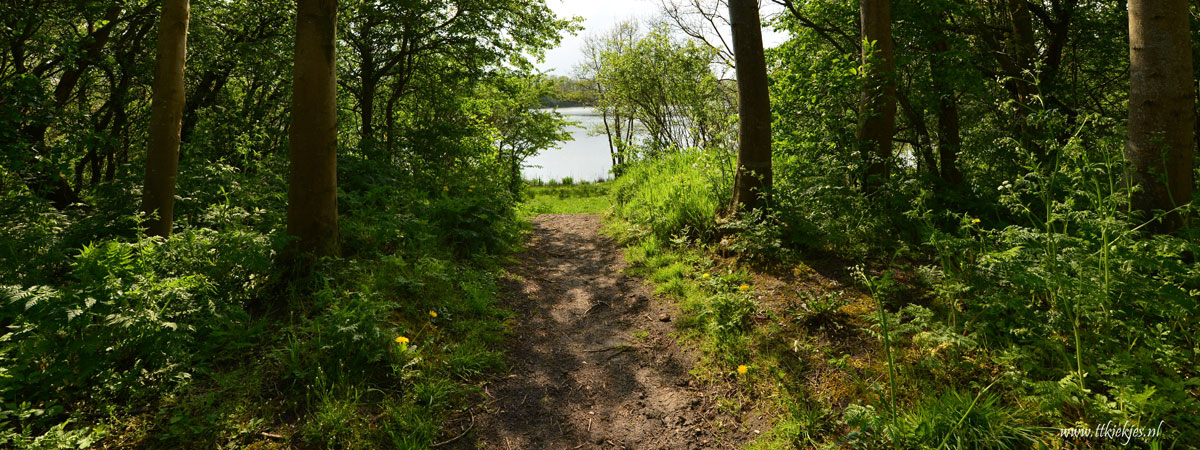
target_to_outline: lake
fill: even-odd
[[[592,129],[603,129],[603,121],[600,113],[589,107],[558,108],[568,121],[580,122],[570,130],[573,140],[561,144],[561,148],[546,150],[528,159],[522,172],[525,179],[560,180],[565,177],[570,177],[577,181],[592,181],[611,178],[610,171],[612,166],[607,137],[603,133],[591,135]]]

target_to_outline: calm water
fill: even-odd
[[[569,120],[580,123],[570,131],[575,140],[561,144],[561,148],[547,150],[527,160],[523,174],[526,179],[538,179],[547,180],[571,177],[576,180],[591,181],[610,178],[609,172],[612,167],[607,138],[603,133],[590,135],[592,131],[598,127],[602,132],[603,122],[601,116],[595,110],[585,107],[558,109]]]

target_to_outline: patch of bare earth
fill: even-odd
[[[717,409],[717,397],[730,388],[699,383],[688,373],[698,359],[697,350],[681,347],[673,335],[677,307],[654,297],[641,280],[625,275],[623,249],[600,232],[600,218],[595,215],[541,215],[533,220],[534,229],[528,246],[505,289],[509,308],[516,313],[509,345],[510,374],[485,386],[485,411],[475,415],[473,430],[453,445],[459,448],[515,449],[577,449],[581,448],[674,449],[734,448],[750,439],[753,427]]]

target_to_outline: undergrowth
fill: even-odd
[[[1072,448],[1076,445],[1107,445],[1113,441],[1060,437],[1063,428],[1093,428],[1102,424],[1163,430],[1160,437],[1131,440],[1132,447],[1189,448],[1200,440],[1200,385],[1195,374],[1200,346],[1194,321],[1200,289],[1195,229],[1175,235],[1151,235],[1125,213],[1127,193],[1115,177],[1123,163],[1117,144],[1074,140],[1060,150],[1054,168],[1036,168],[991,192],[974,193],[968,203],[898,178],[885,194],[868,197],[853,188],[838,187],[839,172],[799,167],[799,159],[781,158],[770,213],[754,212],[733,220],[718,220],[727,191],[727,155],[719,150],[678,152],[632,164],[613,186],[614,231],[626,241],[635,271],[652,281],[659,292],[679,298],[687,315],[680,323],[706,352],[699,376],[736,378],[743,386],[742,402],[777,417],[773,432],[765,433],[751,448]],[[748,376],[734,372],[739,365],[749,366]]]
[[[277,261],[288,241],[283,232],[285,183],[269,170],[242,171],[226,166],[183,169],[179,190],[179,231],[165,239],[144,237],[127,206],[107,208],[135,195],[136,180],[122,180],[92,202],[108,213],[60,212],[22,192],[9,192],[0,203],[0,268],[0,448],[140,447],[145,448],[426,448],[458,431],[444,427],[476,402],[479,379],[502,370],[501,349],[506,313],[495,306],[501,258],[516,242],[520,230],[514,207],[516,197],[477,172],[465,170],[440,182],[426,182],[348,158],[342,168],[357,174],[340,191],[345,258],[321,261],[309,275],[299,276]]]

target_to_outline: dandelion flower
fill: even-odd
[[[973,224],[977,224],[981,222],[981,220],[977,218],[975,219],[973,219],[972,222]]]
[[[703,279],[709,279],[711,274],[705,273],[701,275],[702,280]]]
[[[431,318],[437,318],[438,316],[437,312],[433,311],[429,311],[429,314]]]
[[[410,342],[408,338],[403,336],[399,336],[394,339],[395,342],[399,344],[407,344]]]
[[[743,292],[748,291],[750,288],[750,286],[745,284],[742,284],[738,289]]]
[[[745,365],[739,365],[737,368],[737,373],[740,375],[745,375],[748,371],[748,367]]]

